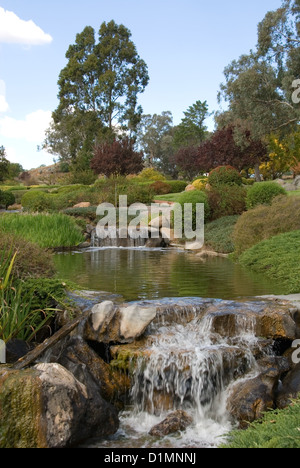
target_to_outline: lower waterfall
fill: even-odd
[[[142,354],[135,364],[130,395],[131,405],[121,415],[121,428],[113,439],[101,446],[116,447],[125,447],[129,437],[131,447],[207,447],[216,446],[222,443],[222,437],[232,429],[232,423],[226,409],[226,400],[231,385],[241,379],[250,378],[256,375],[257,369],[255,354],[269,352],[261,349],[259,339],[254,335],[255,319],[252,315],[238,315],[233,309],[234,325],[234,333],[227,336],[222,336],[213,330],[213,322],[223,305],[217,301],[202,300],[199,305],[188,304],[180,306],[164,305],[154,322],[150,325],[146,342],[142,349]],[[184,431],[158,439],[149,436],[150,429],[164,419],[168,414],[179,409],[184,410],[193,420],[193,424]],[[230,309],[231,305],[227,303],[226,307]]]

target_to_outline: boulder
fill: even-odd
[[[156,229],[165,228],[170,228],[170,219],[163,215],[160,215],[160,216],[153,218],[149,223],[149,227],[158,228]]]
[[[73,206],[73,208],[87,208],[91,206],[91,203],[89,202],[83,202],[79,203]]]
[[[195,186],[193,185],[187,185],[187,187],[185,189],[186,192],[197,190]]]
[[[111,302],[107,301],[93,307],[90,315],[86,323],[83,337],[87,340],[97,341],[103,343],[131,343],[143,334],[148,326],[156,318],[156,307],[150,306],[143,306],[138,304],[132,305],[116,306]]]
[[[277,407],[281,409],[285,408],[291,403],[293,399],[297,399],[300,393],[300,364],[297,364],[285,377],[282,381],[282,383],[279,389],[276,400]]]
[[[227,409],[234,420],[239,422],[240,428],[246,428],[248,424],[262,417],[264,412],[275,407],[275,393],[278,385],[279,377],[278,369],[271,368],[253,379],[246,380],[243,382],[240,381],[232,387],[227,403]]]
[[[178,410],[168,415],[167,418],[157,425],[150,430],[149,434],[156,437],[163,437],[168,435],[179,431],[183,431],[189,426],[193,423],[193,418],[184,411],[182,410]]]
[[[113,434],[117,431],[119,423],[116,409],[102,398],[96,387],[88,388],[77,380],[69,371],[59,364],[41,363],[30,369],[16,371],[5,368],[0,370],[0,448],[64,448],[73,446],[84,440],[94,436],[108,436]]]

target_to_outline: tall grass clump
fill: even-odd
[[[15,338],[30,342],[54,314],[54,309],[45,309],[47,310],[34,309],[32,305],[33,295],[30,289],[25,292],[23,289],[23,283],[19,281],[16,282],[13,275],[13,269],[18,253],[13,254],[11,251],[7,256],[3,251],[0,255],[0,339],[7,342]]]
[[[22,215],[18,214],[5,214],[0,217],[0,230],[4,233],[12,233],[22,238],[35,243],[44,248],[71,247],[75,246],[84,241],[84,238],[74,219],[63,214],[57,213],[59,214],[35,214],[37,215],[26,214]]]

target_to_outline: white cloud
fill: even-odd
[[[16,139],[23,139],[29,142],[33,142],[39,144],[44,140],[45,136],[45,130],[49,127],[51,120],[51,111],[38,110],[34,112],[27,115],[24,120],[19,120],[6,116],[0,119],[0,136],[7,138]]]
[[[6,91],[5,82],[2,80],[0,80],[0,113],[4,113],[8,111],[9,109],[8,103],[6,101]]]
[[[49,34],[47,34],[31,20],[27,21],[20,19],[15,13],[6,10],[0,6],[0,43],[14,43],[28,45],[41,45],[51,43],[53,39]]]

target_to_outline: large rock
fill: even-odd
[[[118,418],[116,409],[111,405],[103,400],[96,388],[88,388],[77,380],[71,373],[59,364],[51,364],[41,363],[31,369],[20,371],[14,371],[3,367],[0,372],[0,448],[61,448],[73,446],[84,440],[93,436],[108,436],[116,432],[118,428]]]
[[[286,376],[283,380],[278,393],[276,401],[277,407],[281,409],[285,408],[291,403],[293,399],[297,399],[300,393],[300,364],[297,364]]]
[[[189,426],[193,423],[193,418],[184,411],[182,410],[178,410],[166,416],[168,417],[150,430],[149,434],[156,437],[163,437],[172,433],[178,432],[179,431],[183,431]]]
[[[278,370],[272,368],[252,379],[247,380],[243,382],[240,381],[236,384],[233,387],[227,402],[227,408],[233,419],[238,421],[241,428],[246,428],[248,424],[262,417],[264,412],[274,408],[275,394],[278,385],[279,375]]]
[[[297,335],[297,327],[292,315],[291,309],[288,305],[280,304],[273,304],[265,302],[251,303],[231,303],[225,302],[222,306],[218,305],[214,305],[207,311],[207,315],[211,322],[211,330],[219,334],[224,337],[233,337],[238,336],[244,333],[248,334],[252,332],[255,336],[270,339],[285,339],[293,341]]]
[[[106,301],[93,307],[90,316],[87,321],[84,332],[84,338],[90,340],[108,344],[113,343],[130,343],[143,334],[148,326],[156,318],[156,307],[150,306],[143,306],[138,304],[123,306],[115,306],[111,301]]]

